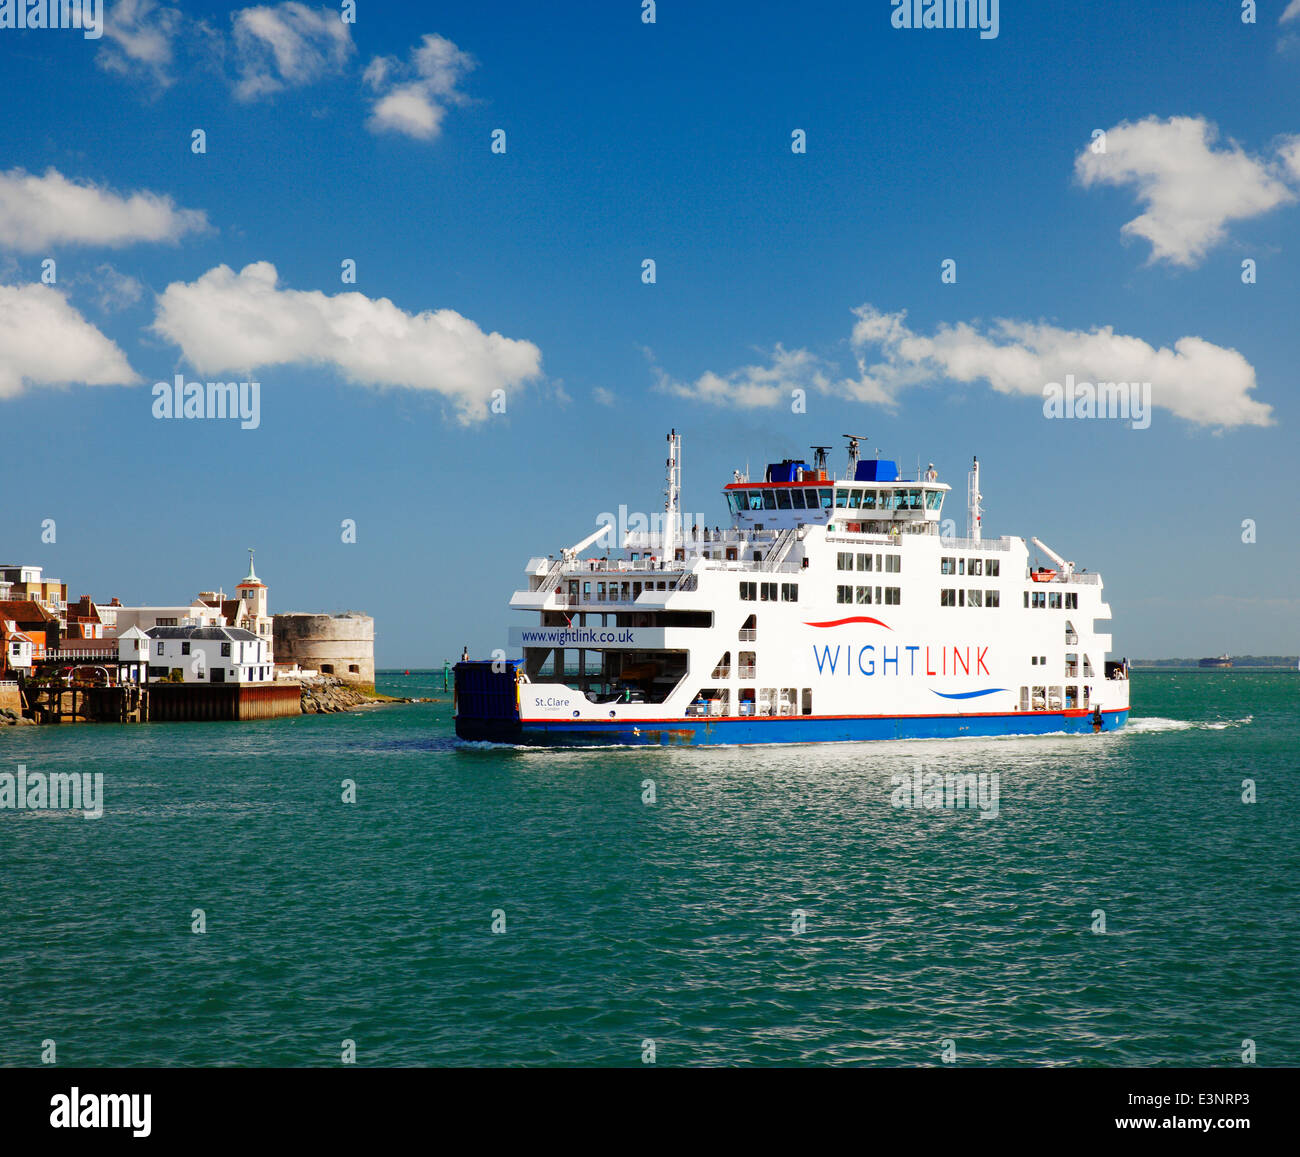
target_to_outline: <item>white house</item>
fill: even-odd
[[[215,626],[158,626],[143,632],[148,658],[147,678],[152,681],[170,678],[173,671],[180,671],[183,682],[234,683],[270,683],[275,678],[269,642],[241,628]],[[119,637],[119,658],[139,658],[132,645],[142,641],[129,633]],[[122,654],[129,647],[132,653]]]

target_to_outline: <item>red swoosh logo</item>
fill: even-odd
[[[893,630],[888,625],[875,618],[867,616],[853,616],[829,621],[817,622],[805,622],[805,625],[821,628],[834,627],[850,623],[867,623],[881,626],[889,630]]]

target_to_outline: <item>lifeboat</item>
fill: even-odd
[[[1057,570],[1041,567],[1036,570],[1031,572],[1030,576],[1033,581],[1038,582],[1049,582],[1054,581],[1057,577]]]

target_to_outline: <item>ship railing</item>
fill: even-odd
[[[740,642],[751,642],[756,641],[757,629],[741,629],[738,634]]]
[[[945,537],[941,536],[941,546],[945,549],[950,549],[980,551],[986,550],[999,551],[1009,551],[1011,547],[1011,539],[1007,537],[973,539],[969,538]]]
[[[738,678],[743,679],[751,679],[755,678],[755,665],[742,665],[738,665]]]

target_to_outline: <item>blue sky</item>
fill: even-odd
[[[1300,652],[1295,519],[1300,191],[1300,5],[1263,2],[1249,25],[1235,5],[1002,5],[996,39],[959,29],[896,30],[888,0],[849,5],[660,4],[650,25],[636,2],[416,7],[363,0],[351,25],[333,7],[110,5],[101,40],[72,31],[0,29],[8,101],[0,127],[0,412],[10,484],[0,519],[0,553],[68,580],[71,594],[168,604],[240,578],[250,544],[276,610],[362,609],[376,616],[380,665],[414,667],[503,644],[524,561],[581,539],[606,509],[658,510],[666,429],[684,433],[684,506],[723,523],[720,489],[735,467],[796,455],[851,430],[906,465],[932,460],[960,495],[971,454],[983,462],[987,532],[1036,535],[1107,580],[1117,653],[1133,656]],[[1083,380],[1152,380],[1152,423],[1045,419],[1041,387],[1068,372]],[[260,423],[155,419],[151,386],[174,377],[260,381]],[[806,413],[791,412],[792,389],[806,390]],[[343,260],[356,261],[356,284],[340,282]],[[41,542],[42,519],[55,519],[57,541]],[[41,286],[44,259],[55,259],[56,282]]]

